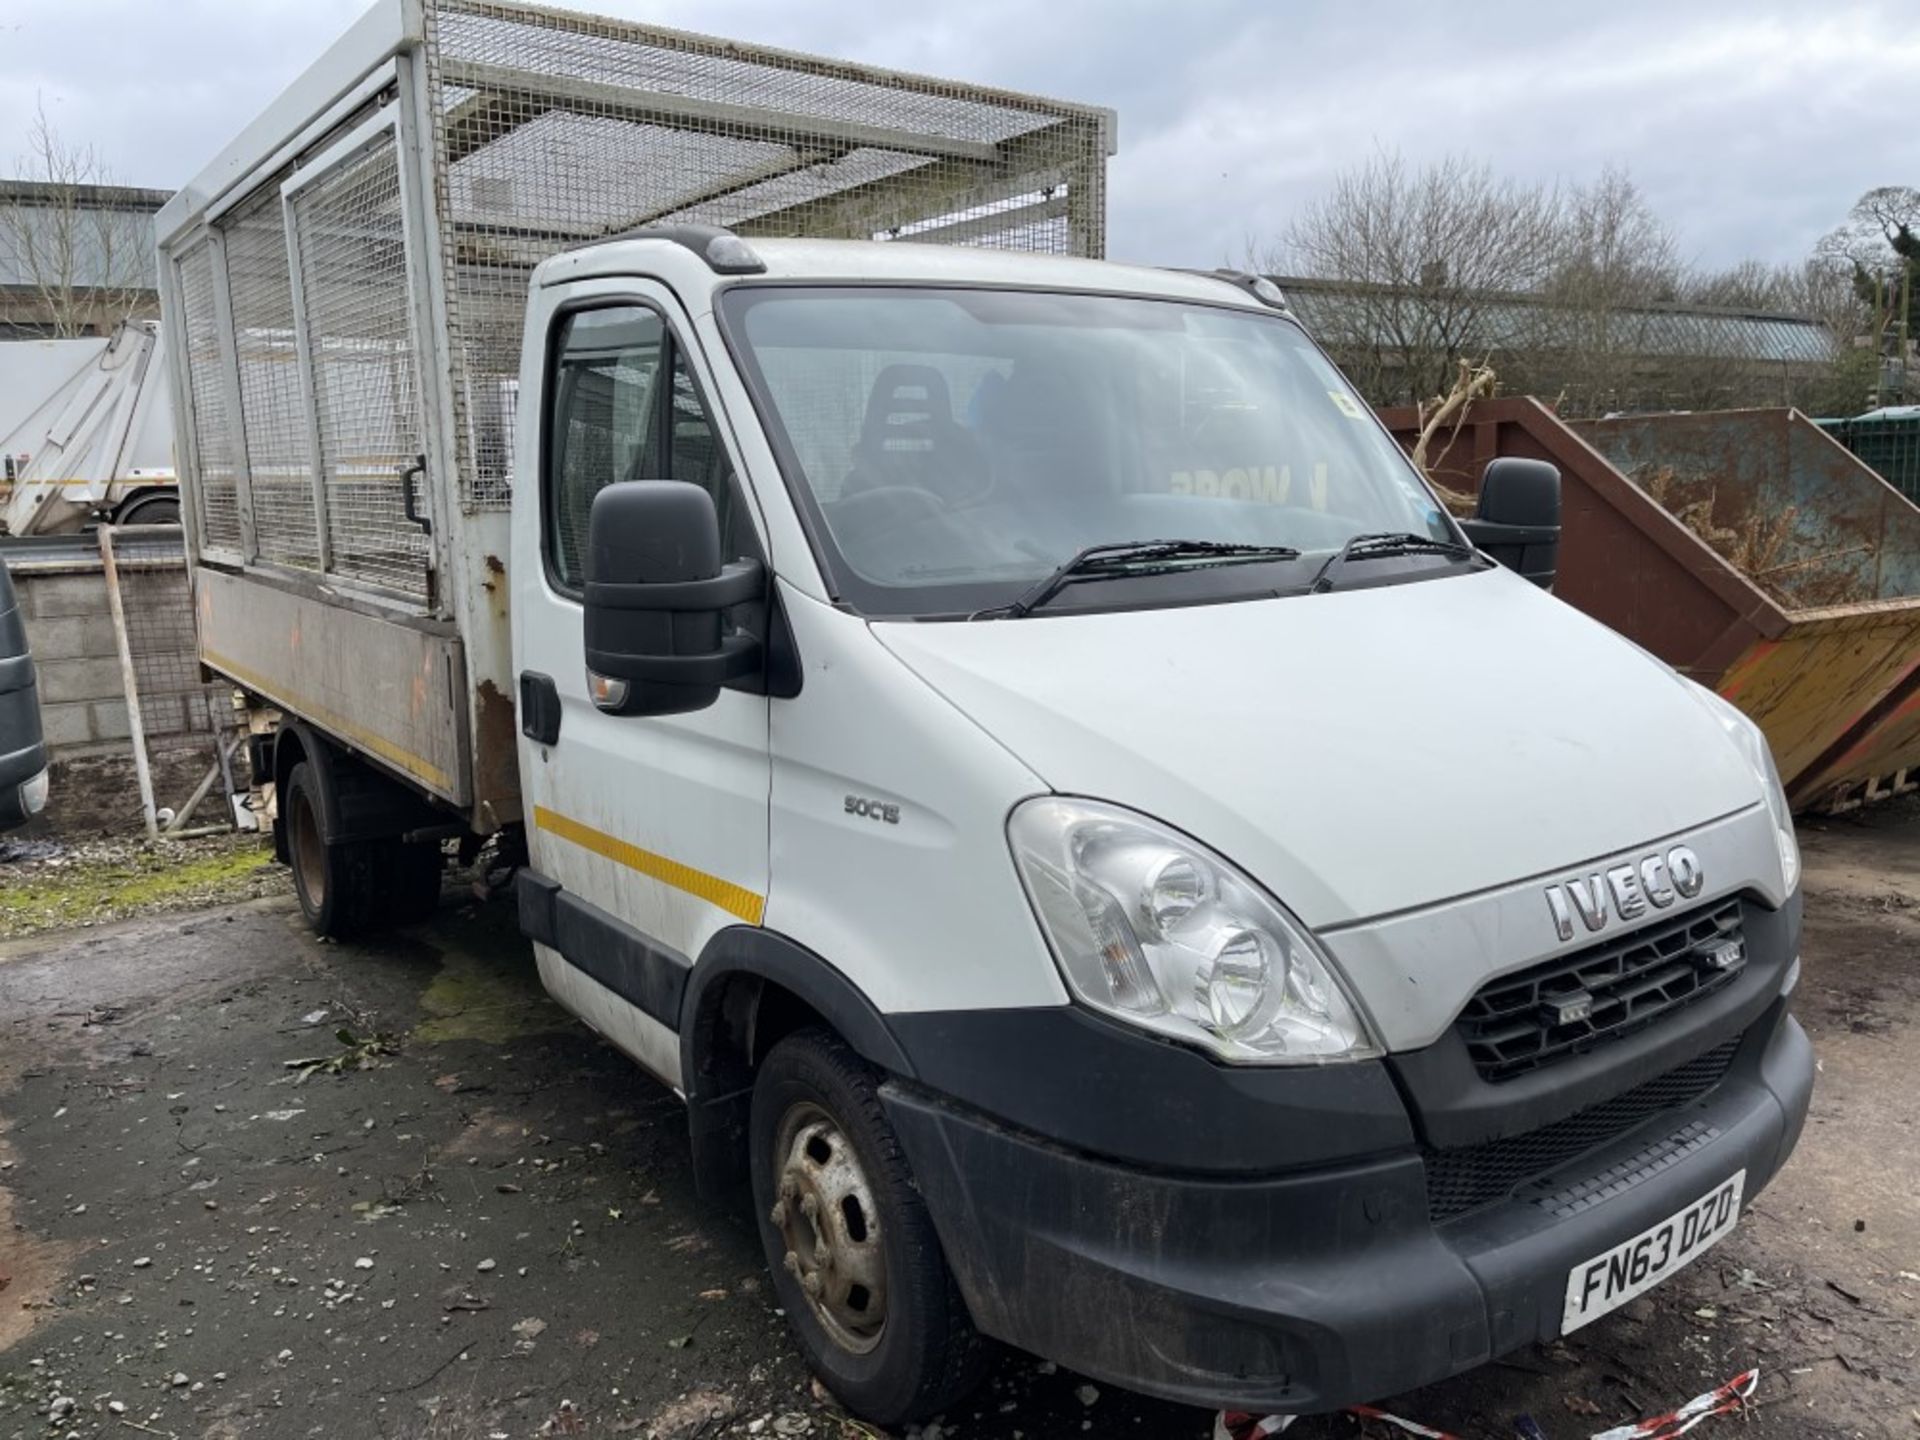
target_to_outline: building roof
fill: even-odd
[[[1648,356],[1713,356],[1765,362],[1816,365],[1832,360],[1836,348],[1830,332],[1817,320],[1803,316],[1737,309],[1662,303],[1616,310],[1604,317],[1615,349]],[[1273,276],[1306,326],[1325,342],[1396,343],[1382,328],[1384,320],[1397,314],[1415,323],[1425,302],[1419,292],[1374,283]],[[1594,318],[1541,296],[1500,292],[1472,296],[1477,333],[1468,346],[1513,351],[1573,348],[1577,339],[1570,327],[1591,325]]]
[[[63,254],[69,245],[73,248],[71,283],[80,286],[152,288],[154,271],[152,216],[171,196],[171,191],[121,186],[52,184],[47,182],[0,179],[0,245],[0,290],[35,287],[35,265],[29,253],[36,250],[44,257]],[[62,213],[74,214],[79,221],[60,236]]]
[[[0,205],[50,205],[66,203],[70,194],[81,207],[92,209],[136,211],[146,213],[157,211],[174,193],[169,190],[113,185],[70,185],[39,181],[0,178]]]

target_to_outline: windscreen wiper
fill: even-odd
[[[1441,554],[1462,560],[1479,559],[1479,552],[1471,546],[1408,532],[1364,533],[1353,536],[1321,566],[1308,587],[1309,593],[1322,593],[1333,589],[1333,573],[1350,560],[1423,553]]]
[[[1201,540],[1154,540],[1103,543],[1082,548],[1006,606],[978,611],[972,618],[1023,618],[1074,582],[1227,564],[1298,559],[1301,552],[1291,547]]]

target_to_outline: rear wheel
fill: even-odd
[[[280,788],[280,848],[294,877],[294,892],[314,934],[342,940],[381,925],[407,925],[427,918],[440,903],[440,880],[445,871],[445,855],[437,841],[402,841],[407,828],[425,828],[433,813],[338,755],[319,763],[310,752],[289,770]],[[327,816],[355,815],[361,836],[334,840]],[[382,821],[397,833],[364,833]]]
[[[287,830],[287,855],[297,896],[307,922],[316,934],[330,938],[346,938],[366,928],[374,911],[373,857],[364,843],[327,843],[319,775],[312,764],[303,760],[291,769],[280,798],[280,817]]]
[[[984,1349],[945,1261],[937,1235],[879,1100],[876,1074],[831,1032],[813,1027],[785,1037],[769,1052],[756,1077],[750,1124],[752,1182],[760,1228],[776,1290],[811,1365],[839,1399],[861,1415],[887,1426],[927,1418],[955,1402],[979,1381]]]
[[[161,491],[136,496],[124,504],[114,518],[117,525],[178,525],[181,521],[181,504],[177,493]]]

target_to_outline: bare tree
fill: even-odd
[[[1496,178],[1487,166],[1456,155],[1413,169],[1397,153],[1383,152],[1337,177],[1331,190],[1302,211],[1280,242],[1250,256],[1260,269],[1344,282],[1333,324],[1320,326],[1323,338],[1342,354],[1360,387],[1374,400],[1413,402],[1450,386],[1462,358],[1483,356],[1500,341],[1489,315],[1501,296],[1536,289],[1551,271],[1561,208],[1553,189]]]
[[[55,336],[74,336],[109,331],[131,313],[151,305],[154,264],[148,213],[116,206],[110,193],[113,177],[92,147],[67,144],[51,125],[41,101],[28,130],[29,153],[18,162],[23,180],[0,188],[0,260],[32,294]]]
[[[1884,379],[1896,391],[1906,386],[1912,344],[1920,337],[1920,188],[1890,185],[1867,191],[1852,207],[1847,221],[1818,244],[1813,261],[1833,284],[1844,283],[1852,292],[1855,306],[1853,343],[1885,359]]]
[[[1677,242],[1626,171],[1609,166],[1592,185],[1575,188],[1568,197],[1557,258],[1543,294],[1551,307],[1554,349],[1563,375],[1567,402],[1576,413],[1597,413],[1634,404],[1652,379],[1650,360],[1667,369],[1686,356],[1687,329],[1659,308],[1678,299],[1682,275]]]
[[[1805,267],[1747,259],[1719,270],[1697,271],[1684,277],[1681,287],[1682,298],[1690,304],[1763,313],[1801,315],[1813,314],[1813,280]]]

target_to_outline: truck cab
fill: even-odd
[[[1804,1122],[1814,1067],[1788,1003],[1798,973],[1799,851],[1764,738],[1740,712],[1492,559],[1446,508],[1268,285],[1084,260],[892,244],[774,240],[677,225],[560,252],[532,272],[516,400],[508,576],[526,850],[517,904],[547,990],[686,1099],[702,1184],[750,1189],[778,1297],[818,1373],[854,1409],[887,1423],[936,1413],[977,1376],[984,1334],[1103,1379],[1191,1403],[1304,1413],[1405,1390],[1593,1322],[1707,1249],[1786,1160]],[[1551,475],[1515,470],[1505,482],[1540,519],[1554,504]]]

